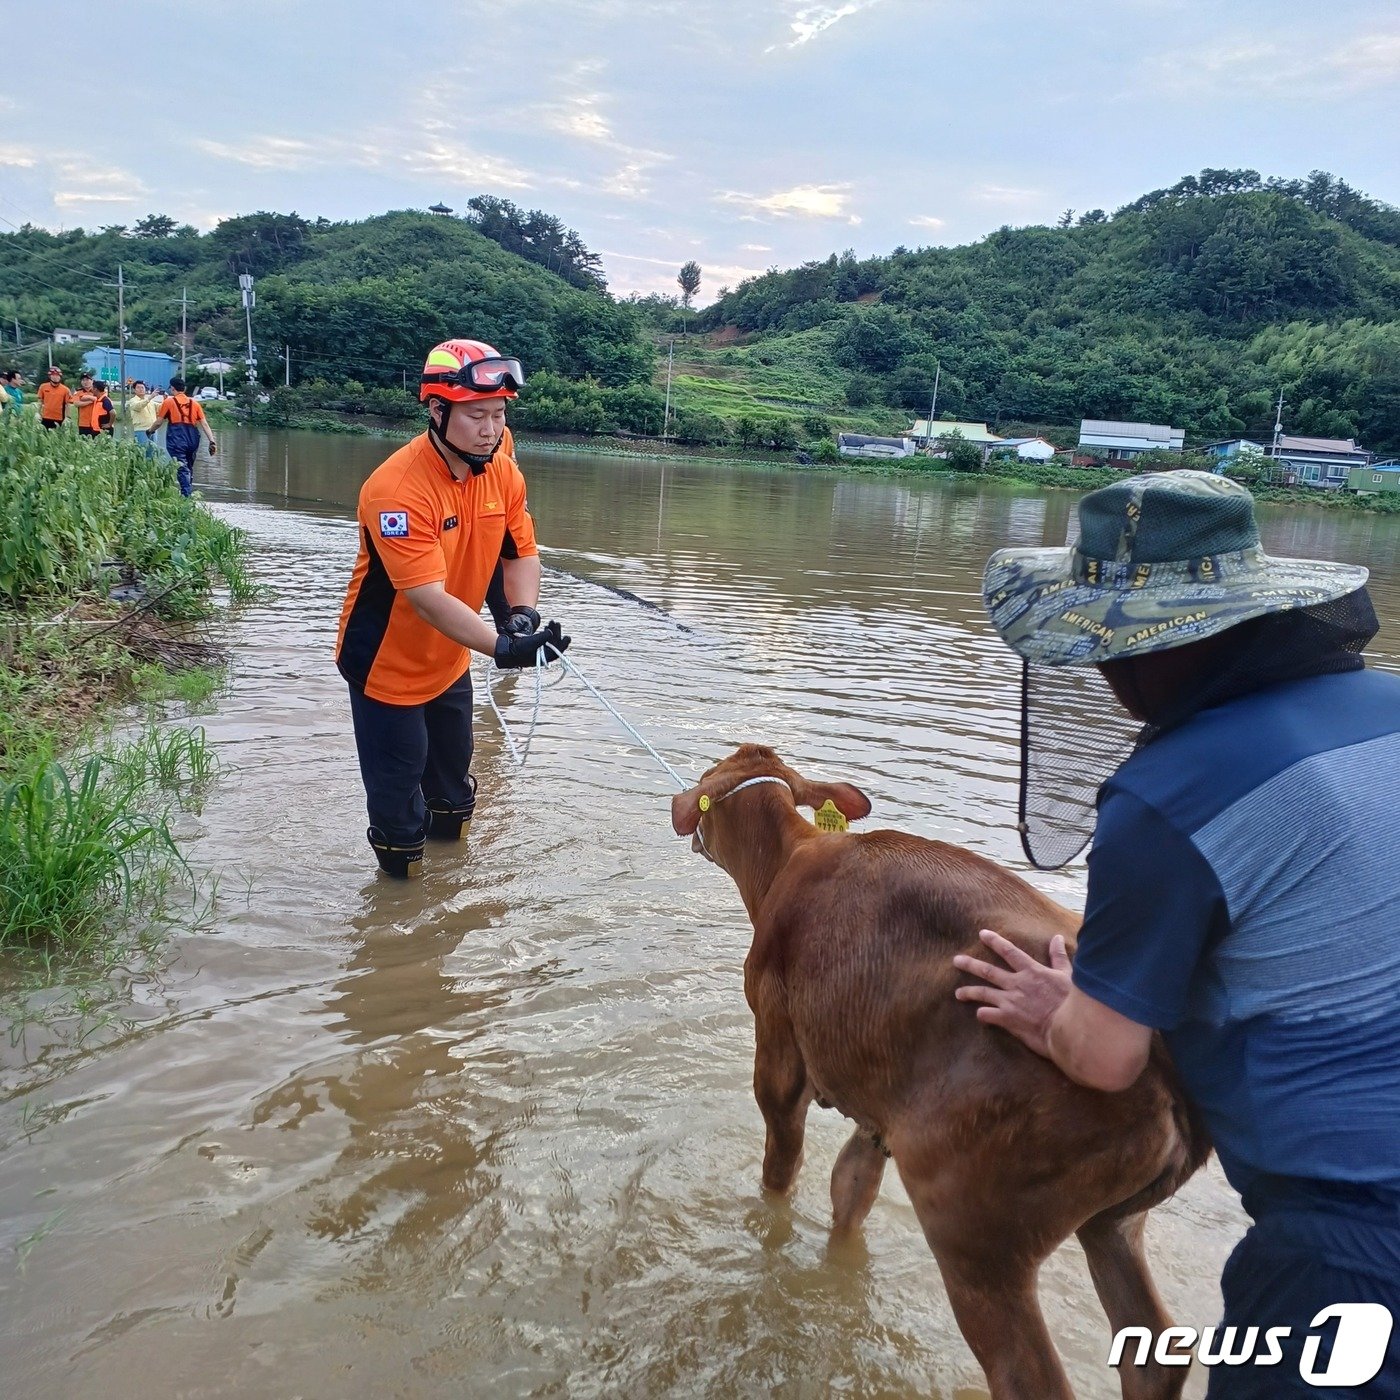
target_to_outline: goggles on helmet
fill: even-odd
[[[425,372],[422,377],[422,384],[458,387],[478,392],[488,393],[502,389],[517,391],[525,385],[526,378],[519,360],[514,358],[496,357],[464,362],[458,369]]]

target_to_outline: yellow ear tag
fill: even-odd
[[[711,807],[711,798],[707,795],[701,795],[698,803],[699,809],[701,813],[707,813]]]
[[[849,824],[846,818],[836,807],[832,799],[827,799],[821,808],[817,809],[814,815],[814,823],[820,831],[831,833],[847,831]]]

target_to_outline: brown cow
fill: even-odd
[[[1079,918],[992,861],[951,845],[888,830],[860,834],[821,832],[796,810],[831,802],[850,820],[869,815],[870,801],[851,784],[808,782],[765,746],[745,745],[672,801],[673,827],[734,878],[755,930],[745,969],[745,994],[756,1019],[755,1093],[767,1127],[762,1184],[775,1193],[791,1192],[801,1163],[806,1114],[813,1099],[852,1118],[858,1126],[834,1166],[831,1189],[836,1234],[857,1229],[875,1202],[887,1157],[893,1158],[943,1276],[961,1330],[985,1371],[994,1400],[1052,1400],[1073,1395],[1039,1309],[1035,1283],[1042,1260],[1076,1232],[1111,1329],[1171,1325],[1148,1271],[1141,1241],[1147,1210],[1171,1195],[1207,1159],[1209,1142],[1178,1088],[1163,1046],[1155,1044],[1148,1070],[1124,1093],[1105,1093],[1080,1087],[1008,1034],[983,1024],[953,990],[967,979],[952,966],[955,952],[982,954],[977,931],[990,926],[1044,962],[1052,935],[1063,934],[1072,950]],[[1153,1364],[1120,1372],[1125,1400],[1167,1400],[1180,1394],[1186,1370]]]

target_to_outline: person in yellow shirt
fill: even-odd
[[[154,433],[157,411],[156,396],[149,391],[144,381],[136,380],[130,386],[131,392],[127,402],[127,416],[136,442],[143,446],[148,459],[153,459],[156,451]]]

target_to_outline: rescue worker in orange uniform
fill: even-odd
[[[99,417],[101,412],[101,401],[103,396],[95,389],[93,375],[89,372],[83,372],[80,377],[79,389],[73,400],[77,410],[77,421],[79,437],[97,437],[100,431]]]
[[[52,430],[60,427],[65,419],[69,405],[75,400],[75,394],[62,381],[62,370],[57,366],[50,366],[47,381],[38,385],[37,390],[41,422],[44,428]]]
[[[191,495],[193,470],[202,435],[207,438],[211,457],[217,453],[217,444],[201,405],[186,394],[186,381],[179,375],[170,380],[170,393],[163,399],[157,412],[151,432],[152,436],[163,428],[167,431],[165,443],[168,455],[177,465],[177,478],[181,494],[187,497]]]
[[[542,648],[547,662],[570,644],[556,621],[542,627],[537,609],[541,569],[524,480],[511,450],[504,409],[526,380],[521,365],[481,341],[451,340],[436,346],[426,359],[419,398],[430,406],[428,430],[391,455],[363,484],[358,503],[359,551],[342,609],[336,651],[336,665],[347,682],[369,820],[368,839],[383,872],[401,878],[418,875],[427,838],[457,841],[465,837],[474,811],[476,783],[469,771],[473,748],[470,653],[481,652],[503,669],[533,666]],[[508,611],[496,627],[479,615],[498,564]]]

